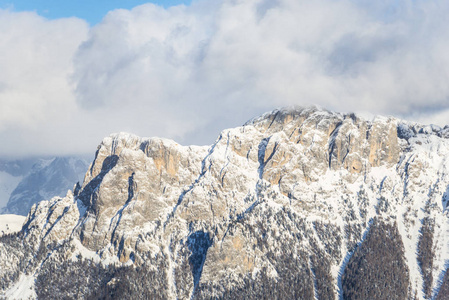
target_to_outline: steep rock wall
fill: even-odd
[[[433,221],[433,248],[438,249],[432,262],[433,278],[440,278],[445,271],[445,262],[449,258],[447,230],[448,166],[449,143],[446,137],[448,130],[408,123],[392,118],[378,117],[369,122],[353,114],[339,114],[315,108],[294,108],[273,111],[252,120],[241,127],[224,130],[211,147],[182,146],[172,141],[155,138],[147,139],[128,134],[118,134],[105,138],[101,144],[83,182],[76,187],[73,195],[42,203],[32,209],[23,230],[24,238],[38,249],[44,245],[51,257],[92,257],[106,264],[115,262],[151,270],[162,268],[166,278],[164,294],[171,298],[235,297],[239,293],[247,299],[260,297],[269,290],[281,299],[314,295],[341,296],[343,292],[341,277],[349,260],[363,242],[373,219],[381,218],[384,223],[397,228],[403,247],[403,264],[409,271],[407,293],[424,299],[423,286],[425,281],[418,262],[417,252],[422,220],[426,218]],[[0,243],[0,255],[12,245]],[[243,293],[247,286],[253,286],[253,295]],[[437,294],[439,282],[435,280],[432,287]],[[301,284],[301,289],[287,289]],[[112,291],[117,282],[111,279]],[[258,291],[254,285],[266,286]]]

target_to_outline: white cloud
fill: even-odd
[[[67,78],[72,70],[71,60],[80,42],[86,38],[88,29],[84,21],[73,19],[50,21],[46,20],[34,13],[13,13],[7,10],[0,10],[0,59],[0,101],[1,105],[0,116],[0,130],[11,128],[33,128],[38,124],[46,121],[47,117],[55,117],[75,105],[72,89],[67,85]]]
[[[0,73],[0,96],[2,107],[0,116],[0,137],[8,137],[13,133],[37,139],[30,144],[41,152],[91,152],[100,139],[111,132],[124,130],[147,136],[157,135],[173,138],[183,143],[211,143],[221,129],[238,125],[257,114],[279,106],[316,104],[339,111],[355,111],[394,115],[444,122],[442,111],[449,111],[449,30],[445,20],[449,10],[449,4],[443,1],[378,1],[320,0],[316,1],[280,0],[195,1],[191,6],[179,6],[166,9],[150,4],[139,6],[131,10],[112,10],[100,24],[87,31],[85,23],[75,19],[48,21],[33,14],[17,14],[2,10],[0,16],[1,38],[0,51],[8,54],[0,59],[0,68],[8,71]],[[43,119],[58,120],[44,126]],[[18,138],[11,145],[24,143]],[[3,154],[12,152],[3,148]]]
[[[41,130],[49,124],[59,126],[69,119],[71,112],[77,107],[72,88],[68,83],[68,78],[73,70],[72,58],[80,43],[87,38],[88,26],[84,21],[77,19],[68,19],[49,21],[31,12],[15,13],[8,10],[0,10],[0,74],[0,138],[2,142],[0,149],[0,155],[17,155],[47,152],[53,146],[49,144],[41,144],[41,140],[45,140],[51,132]],[[24,139],[31,138],[34,142]],[[56,140],[62,140],[60,135]]]

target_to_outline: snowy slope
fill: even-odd
[[[35,296],[46,297],[48,289],[63,285],[65,274],[50,276],[48,270],[59,270],[61,264],[72,264],[72,274],[86,287],[92,284],[92,277],[77,270],[89,259],[102,272],[103,268],[122,266],[123,277],[108,278],[104,285],[118,296],[120,291],[114,290],[114,285],[134,277],[135,282],[127,284],[139,296],[139,278],[129,266],[137,266],[158,287],[155,298],[184,299],[208,299],[212,297],[258,299],[271,291],[283,299],[338,299],[348,295],[345,279],[357,270],[348,269],[368,242],[372,245],[371,225],[381,232],[382,238],[396,241],[396,262],[407,271],[392,277],[408,283],[403,288],[410,298],[415,296],[419,299],[436,296],[449,259],[448,215],[449,185],[449,129],[411,123],[388,117],[380,117],[367,121],[353,114],[341,114],[315,108],[290,108],[270,112],[252,120],[241,127],[224,130],[210,147],[182,146],[173,141],[157,138],[142,138],[126,133],[115,134],[105,138],[98,147],[95,158],[82,183],[64,197],[56,197],[33,206],[27,217],[24,231],[16,238],[0,243],[0,271],[5,277],[15,272],[36,275]],[[74,297],[79,291],[68,287],[53,291],[61,296]],[[5,296],[21,284],[18,278],[6,284]],[[380,279],[373,286],[388,285],[375,270],[369,270]],[[19,263],[26,258],[32,262],[27,267]]]
[[[17,186],[22,179],[22,176],[14,176],[4,171],[0,171],[0,211],[6,206],[11,194],[13,191]]]
[[[26,217],[18,215],[0,215],[0,236],[6,234],[18,232],[22,229],[22,225],[23,225],[26,218]]]

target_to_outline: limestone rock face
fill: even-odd
[[[410,291],[422,298],[423,279],[417,260],[416,246],[420,237],[421,220],[426,217],[435,221],[433,247],[440,249],[432,264],[434,279],[445,273],[445,262],[449,257],[447,202],[449,198],[449,151],[448,130],[408,123],[392,118],[380,117],[367,121],[353,114],[340,114],[316,108],[292,108],[273,111],[251,120],[241,127],[224,130],[210,147],[182,146],[170,140],[155,138],[143,138],[123,133],[111,135],[102,141],[83,182],[65,197],[42,202],[31,209],[23,228],[23,236],[36,250],[43,245],[61,257],[95,257],[105,263],[121,263],[138,267],[162,259],[164,267],[152,265],[153,269],[161,268],[167,283],[166,296],[175,299],[222,297],[234,289],[242,289],[248,281],[286,282],[290,277],[301,283],[305,289],[292,296],[302,298],[317,294],[335,299],[342,292],[340,277],[347,261],[368,230],[372,219],[379,218],[398,227],[405,253],[404,259],[410,271]],[[317,261],[323,262],[324,269],[317,269]],[[286,266],[292,264],[292,275]],[[432,283],[436,291],[438,282]],[[320,279],[322,272],[328,275]]]
[[[171,141],[160,139],[148,139],[144,140],[130,134],[119,134],[104,139],[97,151],[95,159],[86,176],[84,182],[77,192],[79,197],[87,209],[86,213],[76,231],[82,242],[87,248],[97,251],[109,245],[113,247],[111,251],[116,252],[121,242],[129,245],[131,237],[127,237],[127,233],[146,224],[154,224],[161,221],[161,216],[167,216],[178,203],[183,188],[194,182],[201,172],[201,159],[206,154],[207,148],[203,147],[183,147]],[[134,242],[133,247],[136,241],[133,237]]]
[[[34,204],[24,223],[25,235],[25,240],[35,245],[39,245],[41,241],[46,244],[63,240],[70,236],[79,219],[80,215],[78,208],[74,201],[73,194],[70,190],[64,198],[56,197],[48,201],[42,201],[37,204]]]

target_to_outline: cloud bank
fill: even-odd
[[[183,144],[211,144],[221,129],[237,126],[254,116],[280,106],[316,104],[332,110],[391,115],[442,125],[449,123],[449,28],[444,21],[449,12],[449,3],[442,1],[355,1],[333,0],[304,1],[292,0],[211,0],[194,2],[188,6],[177,6],[166,9],[152,4],[138,6],[131,10],[115,10],[108,13],[100,24],[90,28],[85,21],[73,18],[49,21],[33,13],[17,13],[6,10],[0,11],[0,50],[0,138],[5,144],[0,149],[0,155],[92,153],[102,137],[112,132],[129,131],[144,136],[159,136],[172,138]]]

